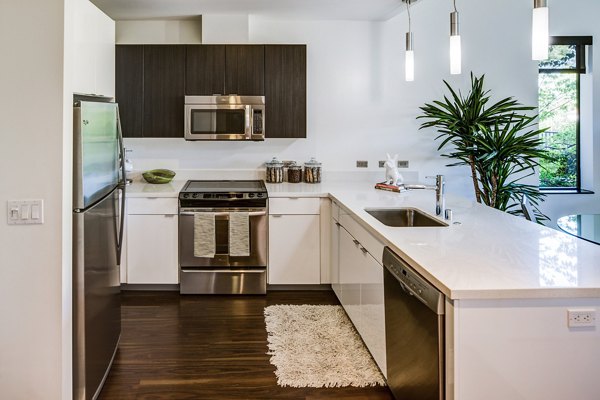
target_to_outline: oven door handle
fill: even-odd
[[[204,268],[189,268],[181,267],[181,271],[187,273],[207,273],[205,272],[214,273],[246,273],[244,274],[250,273],[261,274],[265,273],[264,267],[261,269],[216,269],[212,268],[208,269]]]
[[[192,216],[196,214],[208,213],[206,212],[208,211],[195,211],[197,212],[189,211],[181,211],[180,210],[179,215],[184,216]],[[260,211],[256,212],[248,212],[249,217],[260,216],[267,216],[266,211]],[[212,212],[215,216],[216,217],[229,217],[230,212],[228,211],[226,212]],[[243,211],[231,211],[234,212],[245,212]]]

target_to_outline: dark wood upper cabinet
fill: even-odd
[[[225,45],[188,45],[186,48],[186,74],[185,91],[186,95],[202,95],[227,94],[225,91],[225,62],[226,58],[225,51]]]
[[[121,120],[124,137],[173,137],[182,138],[184,134],[184,95],[236,94],[241,95],[264,95],[266,104],[265,117],[266,138],[306,138],[306,45],[116,45],[116,99],[120,106]]]
[[[143,71],[144,50],[142,45],[118,45],[116,48],[116,100],[119,104],[120,118],[124,137],[143,137],[143,88],[144,84]]]
[[[225,94],[252,95],[265,95],[264,79],[265,68],[265,46],[261,45],[226,45],[225,70]]]
[[[306,138],[306,45],[265,45],[265,52],[265,132],[267,138]]]
[[[184,116],[185,70],[185,45],[146,45],[144,49],[144,100],[143,137],[184,137]]]

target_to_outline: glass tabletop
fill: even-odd
[[[600,214],[579,214],[575,215],[569,215],[561,217],[557,220],[557,224],[560,229],[565,232],[583,239],[600,245]]]

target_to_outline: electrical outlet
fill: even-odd
[[[397,167],[400,168],[408,168],[409,166],[409,161],[407,160],[399,160],[397,163]]]
[[[368,168],[368,161],[361,160],[357,160],[359,161],[356,161],[356,167],[359,168]]]
[[[582,309],[580,310],[568,310],[568,327],[592,327],[596,326],[596,311],[592,309]]]
[[[378,165],[380,169],[381,168],[385,167],[385,162],[387,161],[378,161]]]

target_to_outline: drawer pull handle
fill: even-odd
[[[360,249],[365,255],[368,251],[367,249],[361,246]]]
[[[353,243],[358,246],[360,246],[360,242],[358,240],[354,239],[353,238]]]

